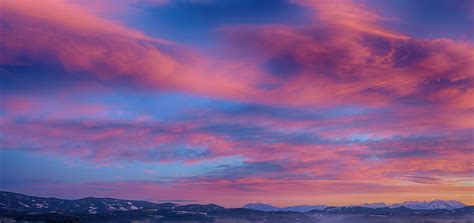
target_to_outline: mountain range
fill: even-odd
[[[393,208],[404,207],[409,208],[415,210],[427,210],[444,209],[451,210],[465,207],[466,205],[458,201],[452,200],[434,200],[430,201],[410,201],[388,205],[384,203],[374,203],[358,205],[350,205],[355,206],[370,208]],[[304,213],[313,210],[322,210],[329,207],[328,205],[306,205],[290,206],[281,208],[269,204],[261,203],[250,203],[243,206],[245,208],[256,210],[265,211],[291,211],[300,212]]]
[[[155,222],[159,223],[170,222],[177,223],[181,222],[208,223],[247,223],[251,222],[262,223],[363,223],[377,222],[382,223],[403,223],[425,221],[467,223],[472,223],[474,218],[474,206],[466,206],[460,202],[436,200],[428,202],[406,202],[398,204],[388,205],[382,203],[376,204],[367,204],[359,206],[346,206],[334,207],[323,205],[305,205],[280,208],[266,204],[259,203],[246,205],[242,208],[226,208],[213,204],[194,204],[180,205],[173,203],[155,203],[146,201],[126,200],[110,198],[96,198],[90,197],[74,200],[38,197],[9,192],[0,192],[0,222],[30,221],[65,222]]]

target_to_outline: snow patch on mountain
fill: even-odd
[[[43,204],[37,203],[35,206],[38,208],[48,208],[48,206]]]
[[[88,212],[91,214],[97,214],[97,207],[96,207],[92,205],[93,206],[89,206],[89,208]]]

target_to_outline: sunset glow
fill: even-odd
[[[228,207],[239,207],[248,202],[264,202],[276,205],[319,204],[339,205],[378,202],[392,203],[409,200],[448,199],[474,205],[474,1],[422,0],[336,0],[101,0],[0,0],[0,189],[33,195],[78,198],[90,196],[148,200],[153,201],[184,200],[199,203],[215,203]]]

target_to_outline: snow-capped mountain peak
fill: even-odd
[[[452,200],[435,200],[431,201],[410,201],[399,203],[397,203],[390,206],[393,207],[399,207],[404,206],[411,209],[424,210],[425,210],[445,209],[450,210],[465,207],[466,205],[458,201]]]
[[[398,208],[403,207],[415,210],[433,210],[440,209],[451,210],[465,207],[466,205],[458,201],[452,200],[435,200],[431,201],[410,201],[388,205],[382,202],[378,203],[367,203],[362,205],[342,206],[345,207],[362,207],[374,209],[379,208]],[[305,205],[291,206],[282,208],[274,206],[269,204],[259,203],[251,203],[242,207],[245,208],[263,211],[287,211],[300,212],[304,213],[313,210],[322,210],[330,206],[324,205]]]
[[[243,208],[251,209],[255,210],[266,211],[279,211],[281,208],[267,204],[261,203],[251,203],[244,205]]]
[[[373,208],[383,208],[388,206],[385,203],[381,202],[377,203],[368,203],[361,205],[362,207]]]

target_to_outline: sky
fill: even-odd
[[[110,197],[160,202],[171,200],[198,203],[215,203],[228,207],[238,207],[251,202],[263,202],[281,206],[304,204],[346,205],[373,202],[393,203],[409,200],[453,199],[474,205],[474,0],[336,0],[42,0],[1,0],[0,8],[0,190],[59,198]]]

